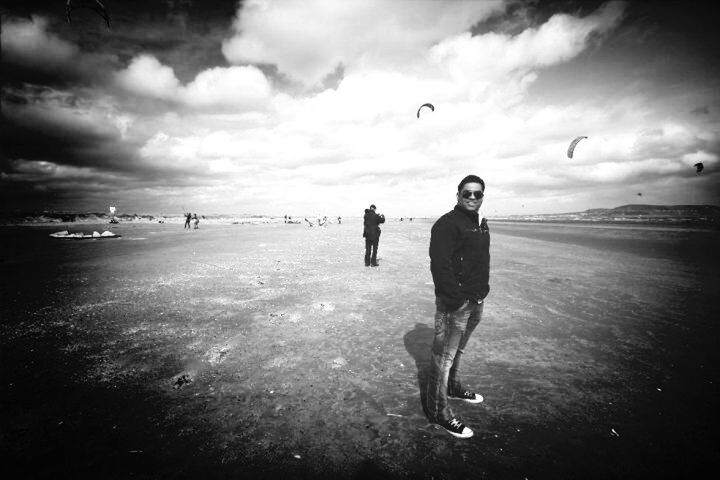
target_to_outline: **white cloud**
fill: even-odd
[[[182,101],[192,106],[208,107],[215,106],[236,107],[248,109],[253,109],[261,107],[269,100],[271,92],[271,86],[262,72],[255,67],[236,67],[225,68],[218,67],[201,72],[193,81],[181,89],[179,95]]]
[[[223,43],[223,52],[230,63],[267,63],[277,65],[280,71],[308,85],[317,84],[340,64],[351,70],[359,66],[365,68],[390,67],[397,69],[421,59],[430,45],[450,35],[467,30],[475,23],[501,8],[501,1],[424,1],[420,2],[372,0],[360,2],[336,2],[328,0],[298,0],[280,1],[250,0],[241,6],[235,24],[235,36]]]
[[[66,135],[102,137],[109,139],[121,136],[133,122],[129,116],[118,113],[117,108],[105,98],[100,96],[92,98],[81,98],[70,92],[47,88],[39,88],[35,91],[23,91],[24,103],[20,104],[3,102],[2,108],[3,112],[12,123],[28,127],[36,128],[40,125],[47,132],[62,132]],[[7,88],[6,92],[19,96],[22,92]]]
[[[538,28],[528,29],[515,36],[490,32],[482,35],[472,36],[468,31],[443,40],[429,50],[429,59],[436,68],[447,70],[455,81],[464,84],[470,83],[487,87],[510,74],[522,75],[529,70],[567,61],[582,51],[586,46],[592,34],[603,34],[617,25],[622,16],[623,8],[621,4],[610,3],[594,14],[584,18],[579,18],[563,14],[556,14]],[[524,80],[532,82],[532,77]]]
[[[134,58],[126,69],[118,73],[116,76],[119,85],[127,90],[138,94],[167,100],[176,98],[180,87],[180,83],[171,67],[163,65],[153,56],[145,54]]]
[[[270,100],[271,86],[262,72],[255,67],[217,67],[200,72],[193,81],[183,86],[176,76],[172,68],[163,64],[152,55],[144,54],[134,58],[126,69],[116,73],[116,81],[121,88],[138,95],[180,103],[190,107],[203,108],[252,110],[262,108]]]
[[[47,31],[48,23],[47,19],[37,16],[32,16],[31,20],[11,18],[3,18],[0,39],[3,55],[16,61],[37,66],[45,65],[49,67],[67,62],[73,58],[78,52],[77,47],[63,40],[57,36]]]

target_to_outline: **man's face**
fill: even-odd
[[[477,212],[482,204],[483,200],[484,189],[480,183],[465,183],[462,188],[461,191],[457,193],[458,205],[462,208],[473,212]]]

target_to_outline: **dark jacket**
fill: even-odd
[[[485,218],[479,225],[477,213],[467,211],[457,205],[453,210],[439,218],[432,227],[429,252],[431,261],[431,269],[436,295],[450,311],[459,309],[466,300],[478,301],[484,299],[489,291],[489,267],[490,257],[489,252],[490,240],[489,229]]]
[[[364,222],[363,237],[374,240],[380,237],[381,231],[379,225],[380,224],[385,222],[385,218],[382,214],[377,214],[371,209],[365,209]]]

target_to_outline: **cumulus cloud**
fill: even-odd
[[[223,53],[229,62],[239,64],[275,64],[281,72],[308,85],[317,84],[341,64],[347,71],[359,67],[372,68],[392,66],[395,70],[421,59],[430,45],[452,34],[464,31],[502,7],[501,1],[465,1],[447,2],[435,1],[411,2],[395,1],[333,2],[325,0],[295,0],[276,2],[251,0],[241,5],[234,25],[235,35],[223,43]]]
[[[63,40],[57,36],[47,31],[48,19],[34,15],[31,19],[3,18],[1,36],[2,53],[4,57],[19,63],[50,67],[65,63],[79,53],[76,46]]]
[[[200,72],[192,82],[182,85],[172,68],[163,64],[152,55],[144,54],[133,59],[126,69],[118,72],[115,77],[118,85],[126,91],[142,96],[179,103],[191,107],[224,109],[233,108],[250,110],[262,108],[270,98],[271,87],[267,79],[259,69],[252,66],[242,67],[238,66],[226,68],[218,67]]]
[[[218,67],[201,72],[192,82],[180,90],[180,98],[190,106],[221,106],[251,109],[258,108],[264,105],[270,97],[271,87],[266,77],[258,68],[250,66],[246,67],[235,66],[227,68]]]
[[[432,62],[439,68],[447,69],[455,80],[463,82],[471,81],[476,83],[494,80],[517,71],[522,72],[566,61],[580,53],[586,46],[592,35],[601,35],[618,25],[623,13],[623,5],[616,3],[609,3],[595,13],[583,18],[579,18],[564,14],[556,14],[538,28],[530,28],[517,35],[511,35],[491,32],[475,36],[467,32],[445,39],[430,49],[429,55]]]
[[[119,72],[116,76],[118,84],[125,89],[134,93],[162,99],[172,99],[176,97],[180,84],[172,68],[161,64],[154,56],[144,54],[133,59],[126,69]]]

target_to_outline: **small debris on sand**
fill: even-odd
[[[332,368],[340,368],[346,365],[347,363],[346,359],[342,357],[337,357],[333,360],[332,364]]]
[[[323,311],[333,311],[335,310],[335,306],[333,304],[327,303],[319,303],[314,305],[314,308]]]
[[[175,389],[180,389],[184,387],[186,385],[192,382],[191,377],[187,374],[182,374],[181,376],[177,378],[173,385],[174,390]]]
[[[209,364],[216,365],[222,362],[228,351],[228,347],[222,346],[224,347],[214,347],[209,350],[205,355],[207,357]]]

